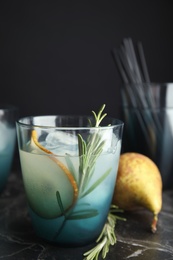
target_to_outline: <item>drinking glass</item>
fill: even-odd
[[[90,124],[94,125],[94,117],[80,116],[37,116],[22,118],[17,121],[17,132],[19,152],[24,185],[25,189],[32,223],[37,235],[47,241],[60,244],[78,246],[87,244],[94,241],[100,233],[106,221],[112,199],[115,184],[120,153],[123,127],[123,123],[119,120],[110,118],[105,118],[101,126],[93,128]]]
[[[164,190],[173,188],[173,83],[142,83],[138,84],[125,85],[122,89],[122,102],[123,120],[125,124],[122,148],[123,152],[139,152],[151,158],[157,165],[161,173]]]
[[[7,182],[11,169],[14,156],[14,153],[16,141],[16,128],[15,124],[18,114],[18,109],[15,107],[10,105],[4,104],[0,104],[0,192],[2,191],[4,187]]]

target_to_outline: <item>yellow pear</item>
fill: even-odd
[[[120,208],[126,210],[133,210],[139,207],[145,208],[152,212],[154,217],[151,226],[152,233],[156,232],[156,228],[158,219],[158,214],[161,210],[162,206],[162,181],[160,172],[158,168],[154,162],[148,157],[138,153],[129,152],[121,155],[120,158],[118,171],[116,183],[114,193],[113,200],[112,202]]]

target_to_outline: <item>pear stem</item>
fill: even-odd
[[[154,233],[158,230],[157,229],[158,215],[156,214],[154,214],[154,217],[152,222],[151,229],[152,233]]]

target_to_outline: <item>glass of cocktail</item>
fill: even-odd
[[[100,233],[106,221],[112,199],[119,160],[123,127],[123,123],[119,120],[105,117],[106,114],[102,115],[103,106],[100,112],[92,117],[82,116],[38,116],[22,118],[17,123],[17,131],[20,159],[24,185],[26,193],[30,214],[34,229],[39,237],[51,242],[66,245],[85,245],[95,240]]]
[[[10,105],[4,104],[0,104],[0,192],[2,191],[8,179],[12,165],[14,154],[16,139],[16,128],[15,123],[17,119],[18,113],[18,109],[15,107]]]

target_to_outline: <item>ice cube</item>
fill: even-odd
[[[110,153],[111,151],[116,149],[117,144],[118,140],[116,136],[113,132],[113,129],[112,128],[108,129],[104,129],[100,128],[98,129],[98,133],[100,137],[100,142],[104,141],[105,142],[103,146],[103,152],[108,152]],[[91,132],[92,134],[92,129]]]
[[[76,135],[73,135],[70,133],[62,131],[55,131],[57,132],[52,132],[48,134],[45,140],[44,147],[53,152],[54,154],[59,155],[65,155],[67,154],[73,156],[77,156],[78,154],[78,139]]]
[[[77,156],[79,155],[78,146],[78,138],[76,134],[75,133],[73,134],[68,132],[62,131],[53,131],[55,132],[50,132],[47,136],[44,142],[40,143],[46,148],[54,153],[54,154],[62,156],[66,155]],[[103,148],[103,152],[112,152],[112,148],[115,152],[118,140],[114,133],[112,128],[108,129],[104,129],[98,128],[98,133],[100,137],[100,142],[105,141]],[[91,129],[90,134],[94,134],[95,133],[95,129],[94,128],[94,133]],[[84,141],[86,139],[83,134]]]

